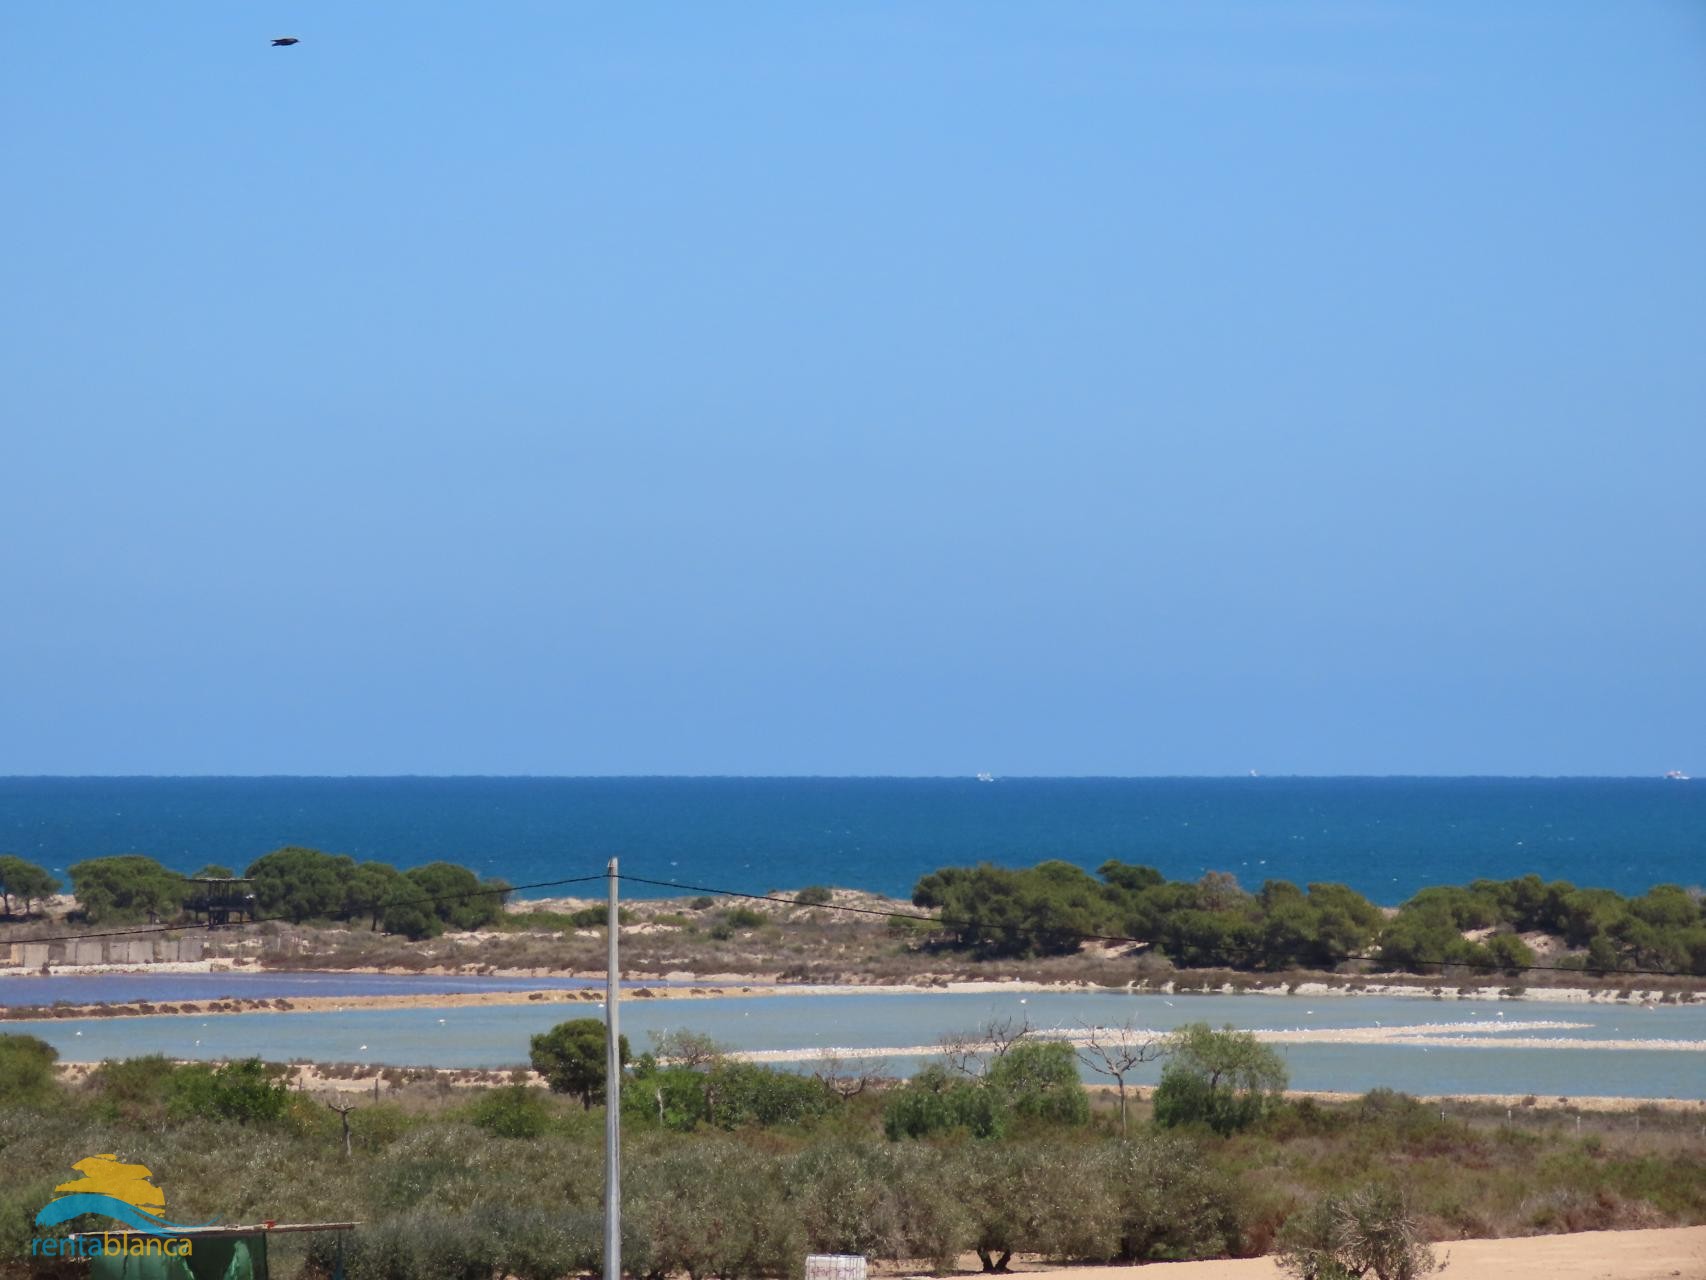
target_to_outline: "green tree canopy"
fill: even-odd
[[[144,855],[120,855],[80,861],[68,868],[72,891],[86,920],[91,923],[122,923],[150,918],[175,919],[181,912],[185,895],[185,879]]]
[[[500,880],[481,880],[470,869],[439,860],[407,871],[404,877],[418,901],[416,905],[436,916],[444,927],[463,931],[476,929],[496,921],[502,916],[504,899],[508,892],[508,884]]]
[[[604,1101],[605,1093],[607,1034],[603,1021],[596,1018],[582,1018],[563,1022],[546,1032],[532,1036],[530,1043],[530,1063],[545,1080],[551,1090],[578,1098],[586,1109]],[[626,1035],[619,1038],[619,1058],[624,1066],[629,1060],[629,1045]]]
[[[1028,1039],[1013,1045],[995,1060],[984,1079],[985,1086],[1000,1093],[1016,1115],[1041,1122],[1076,1126],[1089,1123],[1089,1098],[1077,1070],[1077,1057],[1071,1045],[1065,1042]]]
[[[296,923],[312,919],[342,919],[349,884],[357,868],[354,860],[346,856],[328,854],[311,848],[288,846],[267,854],[250,864],[246,874],[253,879],[257,911],[268,916],[283,916]]]
[[[371,930],[379,929],[389,900],[394,897],[409,894],[412,890],[405,883],[403,875],[388,863],[369,861],[358,864],[345,884],[343,915],[349,919],[367,919]]]
[[[13,914],[15,901],[19,914],[29,915],[31,901],[39,902],[58,892],[61,886],[59,881],[43,868],[13,855],[0,855],[0,898],[6,915]]]
[[[1289,1075],[1279,1054],[1250,1034],[1230,1027],[1217,1031],[1204,1022],[1181,1026],[1171,1037],[1168,1059],[1154,1098],[1155,1121],[1165,1127],[1201,1123],[1223,1135],[1245,1127],[1261,1117],[1285,1087]]]

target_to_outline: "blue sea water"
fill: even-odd
[[[599,872],[612,854],[630,875],[754,892],[822,883],[906,895],[920,875],[941,866],[986,860],[1009,866],[1057,857],[1091,868],[1110,858],[1156,866],[1170,877],[1194,877],[1209,869],[1231,871],[1252,888],[1266,878],[1345,882],[1383,903],[1395,904],[1425,885],[1532,873],[1631,892],[1662,882],[1698,883],[1706,878],[1706,783],[1651,779],[1365,778],[954,779],[808,778],[13,778],[0,778],[0,848],[61,871],[82,857],[142,852],[186,872],[213,862],[238,868],[281,844],[301,844],[407,866],[443,857],[521,883]],[[629,885],[630,895],[667,893]]]

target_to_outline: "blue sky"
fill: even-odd
[[[1706,766],[1706,8],[1697,3],[897,4],[166,4],[17,2],[0,11],[7,177],[0,279],[0,773],[93,773],[1650,773]]]

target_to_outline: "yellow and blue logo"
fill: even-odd
[[[152,1172],[144,1165],[121,1162],[114,1153],[86,1157],[72,1166],[82,1177],[55,1186],[56,1195],[35,1217],[36,1226],[51,1227],[88,1213],[108,1217],[148,1234],[169,1235],[192,1228],[165,1219],[165,1194],[154,1182]]]

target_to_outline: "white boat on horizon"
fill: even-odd
[[[1678,770],[1670,770],[1663,775],[1665,779],[1676,781],[1686,781],[1691,780],[1689,775]]]

